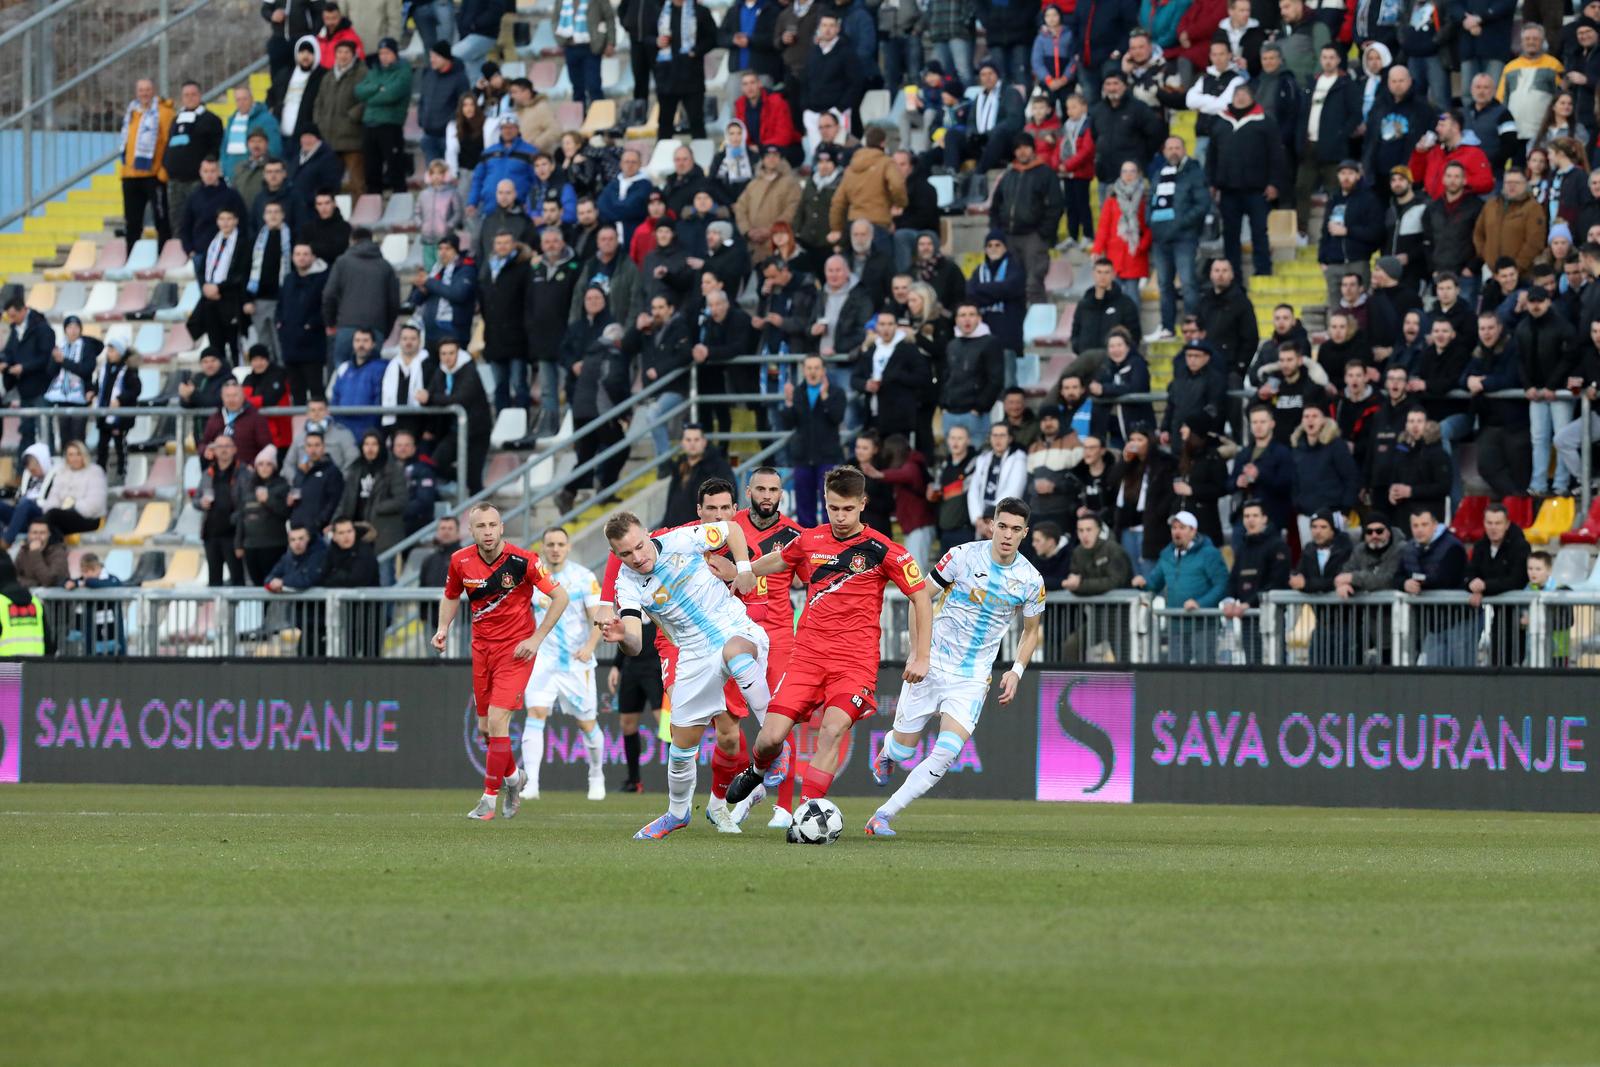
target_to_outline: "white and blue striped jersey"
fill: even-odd
[[[718,654],[729,639],[757,629],[744,607],[704,561],[703,553],[720,549],[728,541],[728,522],[718,522],[680,527],[653,537],[659,557],[651,573],[643,575],[624,565],[618,574],[615,606],[620,616],[631,610],[648,614],[677,646],[682,657],[690,658]]]
[[[598,607],[601,602],[599,582],[591,571],[569,559],[560,569],[551,571],[551,578],[569,594],[569,605],[538,651],[539,661],[558,671],[585,670],[594,668],[594,662],[581,663],[575,659],[575,652],[587,643],[591,630],[589,609]],[[552,602],[550,597],[536,590],[531,602],[536,625],[541,624]]]
[[[933,621],[930,663],[930,672],[951,678],[988,679],[1000,642],[1018,612],[1027,618],[1039,616],[1045,609],[1045,584],[1034,566],[1019,554],[1007,567],[994,562],[990,540],[967,543],[949,550],[933,569],[933,579],[945,591]]]

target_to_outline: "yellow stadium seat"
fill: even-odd
[[[76,272],[90,270],[94,266],[98,249],[93,241],[80,239],[74,242],[65,262],[59,267],[46,270],[44,274],[45,279],[62,281],[71,279]]]
[[[56,304],[57,294],[57,288],[55,284],[50,282],[42,282],[30,287],[26,302],[29,308],[41,313],[46,313]]]
[[[204,564],[203,556],[199,549],[191,548],[180,548],[174,552],[169,560],[165,575],[161,578],[143,583],[149,588],[172,589],[181,586],[200,583]]]
[[[1534,523],[1525,532],[1526,539],[1533,544],[1542,544],[1560,541],[1560,535],[1572,529],[1576,516],[1576,503],[1572,497],[1554,497],[1546,500],[1540,509]]]
[[[616,101],[609,99],[600,99],[591,103],[586,117],[580,131],[586,138],[614,126],[618,123]]]
[[[159,534],[165,533],[170,525],[172,516],[171,505],[164,501],[154,501],[146,505],[134,530],[127,533],[116,535],[113,539],[117,545],[138,545]]]

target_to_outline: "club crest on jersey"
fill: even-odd
[[[849,561],[849,569],[854,573],[862,573],[867,569],[868,565],[866,558],[860,554],[854,554]]]
[[[653,602],[658,605],[665,605],[670,598],[670,593],[666,588],[662,587],[657,589],[653,595]]]
[[[516,582],[515,576],[508,572],[503,572],[500,577],[500,583],[503,589],[511,589],[515,586]]]

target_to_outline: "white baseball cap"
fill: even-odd
[[[1183,510],[1175,514],[1170,521],[1172,523],[1181,524],[1193,529],[1198,529],[1198,523],[1197,519],[1193,513],[1187,510]]]

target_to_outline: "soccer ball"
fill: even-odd
[[[842,813],[834,803],[826,799],[814,799],[804,802],[795,813],[786,838],[789,843],[822,845],[834,843],[841,835],[844,825]]]

